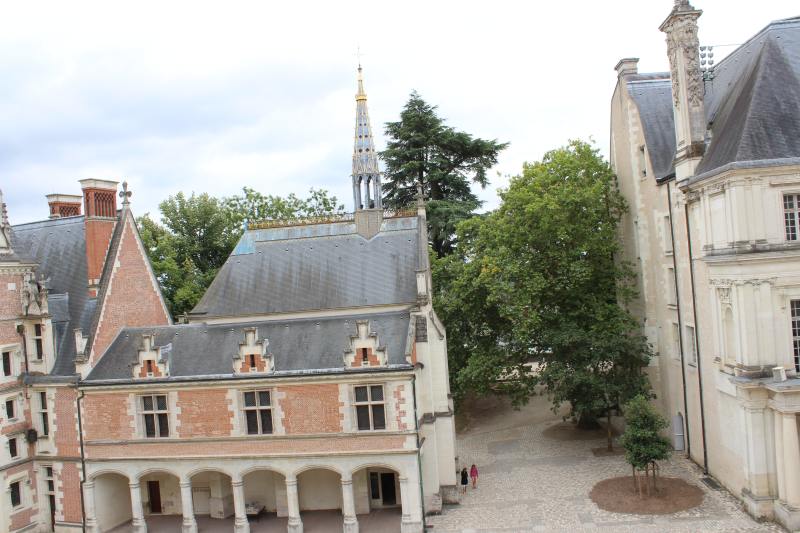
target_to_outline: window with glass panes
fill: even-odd
[[[800,226],[800,194],[787,194],[783,196],[784,210],[785,232],[786,240],[790,241],[794,241],[798,240],[798,226]]]
[[[22,502],[21,499],[21,483],[18,481],[9,484],[9,490],[12,509],[13,508],[20,506]]]
[[[11,352],[2,352],[2,356],[3,376],[11,376],[13,371],[12,366],[12,356]]]
[[[384,397],[383,385],[369,385],[367,386],[358,386],[354,387],[354,400],[358,430],[381,430],[386,429]]]
[[[793,351],[795,370],[800,373],[800,300],[793,300],[790,302],[791,310],[791,321],[793,344]]]
[[[45,466],[44,471],[45,479],[47,487],[46,488],[47,493],[51,494],[55,493],[54,483],[53,468],[52,466]]]
[[[6,417],[9,421],[16,418],[15,400],[10,399],[5,402]]]
[[[247,391],[243,393],[244,399],[244,410],[247,433],[251,435],[260,434],[271,434],[273,431],[272,416],[271,397],[270,391],[263,390],[257,391]]]
[[[34,324],[34,341],[36,349],[36,353],[35,355],[37,360],[41,360],[43,357],[43,339],[42,334],[43,328],[41,324]]]
[[[11,458],[15,458],[18,457],[18,446],[17,437],[11,437],[8,439],[9,453]]]
[[[169,420],[167,399],[167,395],[149,395],[141,397],[141,406],[144,425],[144,433],[146,438],[154,438],[169,437]]]
[[[41,423],[42,435],[47,436],[49,435],[49,418],[46,392],[42,391],[43,392],[39,392],[40,416]]]

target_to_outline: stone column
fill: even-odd
[[[303,524],[300,516],[299,505],[297,481],[296,476],[286,476],[286,488],[287,498],[288,516],[287,533],[303,533]]]
[[[187,478],[182,478],[180,481],[180,486],[183,518],[182,525],[182,533],[197,533],[197,524],[194,516],[193,507],[193,501],[191,487],[191,480]]]
[[[83,495],[86,529],[87,533],[99,533],[98,523],[97,522],[95,509],[94,486],[94,481],[87,481],[83,483]]]
[[[784,459],[783,464],[785,479],[784,481],[786,489],[785,501],[790,507],[795,509],[800,508],[800,442],[798,439],[797,417],[795,413],[781,413],[783,429],[783,453]]]
[[[235,533],[249,533],[250,529],[246,513],[243,481],[240,479],[233,479],[231,480],[234,503],[235,525],[234,529]]]
[[[783,452],[783,431],[782,414],[778,411],[774,409],[774,438],[777,480],[778,486],[778,498],[782,501],[786,501],[785,467]]]
[[[147,525],[144,516],[141,496],[140,485],[137,479],[137,481],[129,483],[131,504],[132,520],[132,533],[147,533]]]
[[[401,508],[401,533],[420,533],[423,531],[422,518],[422,505],[419,493],[420,488],[418,476],[411,473],[409,477],[403,476],[399,477]]]
[[[358,523],[355,511],[354,498],[352,482],[352,477],[343,475],[341,478],[342,493],[343,533],[358,533],[359,529]]]

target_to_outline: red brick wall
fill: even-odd
[[[340,415],[339,389],[338,384],[315,384],[281,387],[278,392],[284,393],[284,397],[278,400],[283,413],[282,421],[286,434],[329,433],[333,433],[342,431]]]
[[[76,407],[77,393],[76,389],[69,387],[58,387],[55,391],[55,397],[54,418],[55,430],[54,434],[56,450],[56,454],[60,456],[71,457],[79,457],[80,454],[77,430],[77,418]]]
[[[156,361],[152,359],[146,359],[142,361],[142,362],[140,371],[138,377],[142,378],[149,377],[161,377],[162,374],[158,365]],[[149,360],[151,365],[151,370],[152,376],[148,376],[148,369],[147,364]]]
[[[62,466],[60,474],[61,490],[57,497],[58,501],[58,508],[62,510],[63,516],[65,521],[75,523],[81,522],[82,518],[81,505],[80,473],[77,463],[64,462]]]
[[[377,356],[374,352],[372,348],[367,348],[367,357],[368,361],[366,365],[364,365],[363,360],[363,348],[357,348],[356,351],[355,356],[353,360],[352,367],[371,366],[380,366],[380,362]]]
[[[116,222],[115,220],[99,219],[88,218],[85,222],[85,234],[87,261],[87,287],[90,280],[99,280],[101,276],[111,238]]]
[[[122,327],[165,325],[169,323],[169,318],[163,305],[157,287],[149,269],[149,265],[142,249],[137,241],[132,217],[128,216],[124,222],[125,226],[116,258],[109,258],[110,261],[118,261],[119,266],[114,268],[102,307],[100,320],[91,351],[94,364],[112,341]]]
[[[28,485],[23,481],[21,484],[22,491],[25,495],[23,500],[28,506],[10,515],[11,521],[11,529],[15,530],[28,525],[33,522],[37,511],[37,481],[33,471],[33,462],[28,462],[5,471],[6,481],[15,476],[21,472],[26,472],[30,485]],[[2,494],[8,503],[9,499],[8,494]]]
[[[87,394],[83,400],[83,414],[82,421],[86,440],[115,439],[129,439],[134,437],[132,416],[128,414],[128,393],[99,393],[97,394]]]
[[[178,433],[180,437],[228,436],[232,433],[233,427],[232,419],[233,415],[232,408],[227,397],[227,389],[195,389],[179,391],[177,403],[180,410]]]
[[[251,370],[250,363],[250,355],[248,354],[243,357],[239,370],[239,373],[248,373],[252,371],[257,372],[266,372],[266,362],[263,357],[259,354],[254,354],[255,358],[255,370]]]
[[[194,442],[172,442],[155,439],[151,442],[142,442],[127,444],[87,444],[85,450],[88,459],[171,457],[206,457],[229,456],[251,456],[255,454],[323,454],[347,451],[368,452],[375,451],[408,450],[404,447],[407,436],[401,435],[393,435],[377,434],[352,436],[294,439],[273,438],[261,439],[246,439]]]

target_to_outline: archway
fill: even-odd
[[[126,476],[115,473],[104,473],[93,478],[94,510],[99,531],[104,532],[110,531],[123,524],[129,523],[132,519],[131,497],[129,480]]]
[[[364,466],[352,474],[355,509],[359,524],[359,533],[400,533],[401,529],[402,509],[403,502],[401,497],[400,476],[398,470],[380,464],[379,466]]]
[[[274,526],[275,530],[286,530],[288,511],[286,484],[285,476],[278,472],[266,469],[255,469],[242,476],[245,501],[245,507],[248,518],[251,522],[256,523],[268,529]]]
[[[305,533],[341,531],[343,526],[342,505],[342,492],[341,477],[338,472],[325,468],[312,468],[297,475],[299,509]]]
[[[196,473],[191,476],[191,490],[194,515],[199,520],[204,517],[215,519],[225,519],[234,515],[234,499],[230,475],[217,471],[207,470]]]
[[[179,529],[182,521],[182,501],[179,477],[169,472],[159,470],[147,472],[139,476],[139,488],[143,514],[149,530],[170,530]]]

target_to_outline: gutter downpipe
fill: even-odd
[[[686,456],[691,459],[691,442],[689,428],[689,419],[687,393],[685,361],[684,359],[683,328],[680,301],[680,293],[678,281],[678,275],[675,240],[674,219],[671,198],[670,182],[667,180],[667,192],[668,206],[670,218],[670,235],[672,247],[673,277],[673,281],[675,288],[678,323],[679,351],[681,367],[682,391],[684,410],[684,430],[686,438]]]
[[[414,413],[415,429],[417,448],[418,469],[421,516],[423,531],[427,529],[424,497],[423,482],[421,462],[421,454],[419,434],[419,426],[417,412],[416,389],[416,373],[412,377],[412,392],[414,403]]]
[[[708,476],[708,457],[706,441],[705,415],[704,412],[704,401],[701,357],[696,310],[697,305],[696,300],[695,281],[692,248],[692,243],[690,229],[688,202],[684,206],[684,210],[686,221],[686,228],[688,247],[689,266],[691,283],[692,301],[693,306],[692,310],[695,336],[695,348],[697,355],[697,365],[699,396],[701,427],[701,431],[703,447],[703,466],[704,474]]]
[[[81,404],[85,394],[84,390],[80,390],[80,393],[76,400],[77,408],[78,427],[80,448],[82,474],[80,484],[81,507],[82,519],[82,529],[83,533],[86,533],[86,520],[84,494],[84,484],[86,481],[86,473],[84,447],[84,443],[82,431],[82,427]]]

